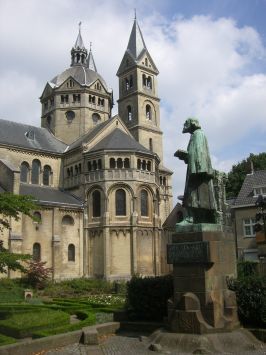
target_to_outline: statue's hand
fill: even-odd
[[[186,163],[187,163],[188,157],[188,153],[186,151],[182,150],[177,150],[174,155],[174,156],[179,158],[180,160],[184,160],[185,162]]]

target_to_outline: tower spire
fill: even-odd
[[[81,22],[79,22],[79,30],[77,38],[74,46],[71,51],[71,66],[78,65],[83,65],[86,63],[87,55],[88,55],[87,50],[84,45],[81,33]]]
[[[95,63],[92,52],[92,42],[90,42],[90,47],[89,54],[87,60],[87,66],[89,69],[94,71],[97,72],[96,66]]]
[[[128,44],[127,49],[127,50],[134,58],[136,60],[142,52],[142,51],[146,49],[147,50],[142,33],[138,24],[136,14],[136,8],[135,10],[135,16],[133,25]]]

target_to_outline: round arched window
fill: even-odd
[[[66,115],[67,120],[69,123],[72,122],[72,121],[75,117],[75,113],[72,111],[67,111],[65,115]]]
[[[67,215],[65,215],[62,219],[62,225],[74,225],[74,220],[71,216]]]

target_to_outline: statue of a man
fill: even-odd
[[[214,172],[212,168],[209,152],[207,140],[197,119],[190,118],[185,121],[183,129],[183,133],[190,133],[191,135],[187,150],[188,151],[178,150],[175,154],[175,156],[184,161],[187,165],[187,171],[185,189],[184,193],[183,204],[187,211],[188,216],[184,222],[197,223],[216,223],[216,203],[213,185],[213,178]]]

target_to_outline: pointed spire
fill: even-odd
[[[138,24],[136,16],[136,9],[135,11],[135,15],[134,22],[130,36],[127,48],[127,51],[129,51],[136,61],[137,57],[138,58],[142,51],[146,49],[147,50],[143,37],[142,33]]]
[[[87,66],[89,69],[94,71],[97,72],[96,66],[95,63],[92,52],[92,42],[90,42],[90,47],[89,54],[87,60]]]
[[[85,49],[85,48],[81,34],[81,26],[82,22],[79,22],[79,31],[74,47],[76,49]]]
[[[74,46],[71,51],[71,66],[78,65],[84,65],[86,64],[87,54],[88,56],[87,50],[84,45],[83,40],[81,34],[81,22],[79,22],[79,32]]]

